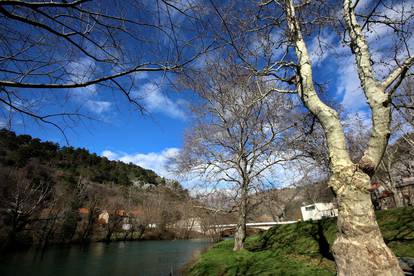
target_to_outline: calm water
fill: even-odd
[[[95,243],[83,248],[75,245],[63,248],[50,248],[42,255],[38,252],[32,250],[14,253],[9,255],[1,256],[0,263],[0,275],[22,275],[26,276],[49,275],[57,276],[72,275],[79,276],[86,275],[90,276],[97,275],[109,276],[114,275],[150,275],[170,275],[171,271],[175,275],[179,275],[179,268],[181,267],[193,257],[198,255],[205,248],[209,246],[209,242],[202,240],[179,240],[175,241],[154,241],[120,242],[107,244],[103,243]]]

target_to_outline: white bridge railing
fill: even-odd
[[[277,222],[271,221],[273,222],[264,222],[250,223],[246,223],[246,227],[264,229],[266,230],[276,225],[291,224],[299,222],[297,221],[285,221]],[[238,225],[236,224],[223,224],[221,225],[212,225],[211,228],[228,229],[234,228]]]

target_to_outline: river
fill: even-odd
[[[0,275],[49,276],[62,276],[66,275],[77,276],[81,276],[85,275],[89,276],[100,275],[106,276],[119,275],[139,275],[147,276],[180,275],[179,270],[186,262],[200,254],[202,250],[208,247],[210,243],[204,240],[177,240],[173,241],[141,241],[105,243],[93,243],[85,247],[74,245],[63,247],[53,247],[46,250],[43,255],[39,252],[34,250],[21,251],[1,256],[0,261]]]

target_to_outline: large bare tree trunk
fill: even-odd
[[[370,57],[367,45],[361,29],[356,21],[355,15],[353,10],[355,7],[350,0],[344,0],[344,12],[353,52],[355,56],[358,73],[364,92],[372,112],[372,127],[370,140],[361,160],[356,164],[351,161],[347,147],[343,129],[337,112],[321,101],[314,88],[311,63],[292,0],[286,0],[286,11],[288,26],[291,32],[298,61],[298,69],[299,77],[297,81],[298,92],[304,105],[316,116],[324,129],[329,153],[331,174],[330,185],[336,193],[339,208],[338,225],[338,234],[333,247],[338,275],[403,275],[397,259],[390,249],[385,244],[376,220],[369,192],[371,178],[380,162],[389,139],[391,115],[389,104],[389,95],[384,92],[398,78],[403,74],[412,63],[412,59],[408,59],[402,66],[394,70],[384,82],[380,83],[375,79],[370,61]]]
[[[337,275],[403,275],[397,259],[391,250],[386,246],[377,223],[368,188],[370,187],[370,177],[355,166],[351,166],[333,175],[330,180],[330,184],[336,193],[339,207],[338,226],[338,234],[333,246],[333,251],[337,267]]]
[[[245,239],[246,239],[247,207],[248,187],[245,183],[241,189],[240,202],[239,207],[238,222],[236,227],[236,231],[234,241],[234,246],[233,250],[238,251],[244,248]]]

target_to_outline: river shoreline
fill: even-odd
[[[67,246],[76,245],[87,246],[91,244],[98,243],[126,242],[139,241],[163,241],[186,240],[209,240],[209,237],[196,232],[193,232],[188,235],[188,237],[182,237],[171,231],[167,231],[165,232],[149,232],[145,233],[145,235],[137,237],[131,236],[126,237],[123,232],[113,233],[110,240],[108,240],[102,237],[97,238],[97,237],[82,241],[83,240],[57,241],[50,241],[45,244],[31,243],[23,241],[16,241],[16,243],[7,245],[6,241],[0,241],[3,245],[0,251],[0,253],[9,252],[32,249],[46,250],[51,247],[62,246]]]

